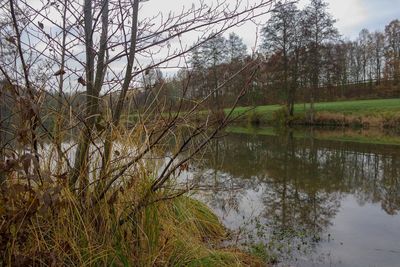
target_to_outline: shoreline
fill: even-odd
[[[295,104],[295,111],[293,116],[289,116],[286,110],[285,106],[275,105],[271,105],[251,107],[239,107],[233,112],[236,118],[236,124],[240,125],[267,126],[278,126],[337,127],[360,128],[367,129],[371,128],[390,129],[400,129],[400,98],[398,99],[386,99],[364,100],[351,101],[325,102],[316,103],[315,106],[314,120],[312,122],[310,111],[305,104]]]

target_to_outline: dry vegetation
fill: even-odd
[[[259,261],[235,249],[223,248],[221,242],[228,237],[226,231],[215,216],[202,204],[184,195],[192,188],[192,184],[179,184],[175,178],[189,167],[191,161],[201,159],[201,152],[232,119],[232,111],[227,114],[214,110],[219,116],[208,115],[205,119],[196,119],[199,112],[226,83],[219,84],[205,96],[182,112],[187,96],[187,85],[182,85],[174,113],[162,93],[165,84],[149,81],[148,77],[153,70],[177,59],[188,65],[185,55],[201,44],[235,26],[268,12],[273,1],[260,1],[245,5],[239,1],[225,1],[209,6],[202,1],[197,5],[166,16],[162,14],[139,20],[141,7],[146,1],[76,0],[40,1],[11,0],[0,2],[0,28],[2,59],[0,63],[2,102],[1,116],[2,132],[0,168],[0,265],[5,266],[223,266],[260,265]],[[247,91],[258,68],[256,63],[249,61],[240,70],[226,78],[227,83],[244,74],[246,82],[237,95],[232,110]],[[181,44],[182,36],[193,31],[205,33],[191,47],[173,44]],[[152,95],[138,106],[133,92],[151,88]],[[122,119],[133,111],[137,114],[135,122],[126,125]],[[82,96],[78,105],[71,96]],[[184,75],[190,81],[191,74],[189,69]],[[127,94],[132,96],[127,103]]]

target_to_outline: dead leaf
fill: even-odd
[[[6,37],[6,40],[11,43],[15,45],[16,45],[16,41],[14,37],[10,36],[11,37]]]
[[[55,75],[53,76],[58,76],[62,75],[66,73],[64,70],[65,69],[61,69],[59,70],[53,74]]]
[[[179,167],[180,171],[188,171],[189,169],[189,164],[187,163],[185,163],[180,166]]]
[[[78,79],[78,83],[82,84],[80,85],[86,86],[86,82],[84,78],[83,77],[79,77]]]

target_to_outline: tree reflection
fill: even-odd
[[[238,207],[256,192],[262,191],[260,201],[263,208],[259,219],[266,223],[271,233],[293,232],[306,231],[308,236],[317,237],[326,230],[339,210],[341,201],[348,194],[354,195],[360,204],[371,203],[380,203],[382,208],[387,214],[396,215],[400,209],[400,183],[399,163],[400,151],[395,147],[332,141],[324,141],[307,138],[295,139],[291,131],[281,133],[277,136],[269,136],[238,134],[231,135],[215,143],[212,150],[206,154],[202,163],[197,165],[198,170],[202,177],[202,183],[215,188],[213,193],[207,195],[207,202],[216,210],[223,209],[222,213],[234,208],[237,217],[241,215]]]

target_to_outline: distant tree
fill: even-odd
[[[378,84],[380,84],[382,73],[382,69],[384,57],[385,39],[384,34],[380,32],[376,31],[371,35],[372,53],[372,60],[374,64],[374,70],[376,82]]]
[[[205,65],[211,72],[212,77],[209,81],[211,82],[211,86],[208,87],[212,90],[210,91],[215,91],[213,95],[214,95],[214,106],[213,106],[216,110],[220,110],[220,94],[221,94],[220,90],[215,90],[213,89],[218,88],[219,84],[219,80],[217,68],[219,65],[226,62],[228,58],[228,55],[226,47],[227,41],[222,35],[218,35],[208,40],[202,45],[201,49],[203,61]]]
[[[197,71],[198,71],[204,68],[205,66],[204,58],[200,49],[201,48],[196,48],[192,50],[191,56],[190,63],[193,69],[194,69]]]
[[[358,42],[354,41],[350,43],[349,56],[349,64],[351,80],[352,82],[356,83],[360,82],[360,80],[362,69],[362,53],[360,48]]]
[[[203,58],[205,66],[210,67],[214,67],[227,61],[228,57],[228,53],[226,48],[227,44],[227,42],[225,38],[221,35],[218,35],[212,38],[211,38],[204,43],[201,47],[202,58]]]
[[[361,55],[361,56],[362,77],[364,84],[367,79],[368,76],[370,76],[368,72],[368,64],[370,63],[370,59],[372,55],[371,46],[371,37],[370,33],[368,29],[362,29],[359,35],[358,39],[358,43]]]
[[[351,44],[352,43],[348,42],[343,41],[339,43],[334,45],[334,54],[336,62],[334,70],[334,80],[336,85],[341,87],[340,88],[340,96],[344,98],[344,87],[348,84],[349,78],[349,55],[348,51],[350,50]]]
[[[243,39],[236,34],[231,32],[226,42],[226,44],[228,52],[228,58],[230,62],[234,61],[235,60],[243,60],[245,57],[247,53],[247,46],[244,44]]]
[[[146,89],[150,89],[157,85],[157,84],[161,84],[163,81],[164,80],[162,71],[158,68],[152,68],[147,71],[143,73],[143,87]]]
[[[334,26],[336,20],[332,18],[331,14],[328,11],[328,4],[322,0],[311,0],[311,2],[304,10],[302,15],[303,17],[303,27],[308,48],[308,55],[309,73],[311,85],[311,92],[310,96],[311,108],[310,121],[314,122],[314,110],[315,90],[319,87],[322,65],[322,57],[321,52],[324,45],[328,42],[336,39],[339,35],[338,31]]]
[[[270,55],[281,55],[278,69],[282,72],[283,76],[282,79],[287,105],[290,115],[293,115],[294,97],[294,91],[297,86],[291,86],[290,77],[290,63],[296,55],[295,52],[298,52],[300,39],[300,32],[297,27],[299,9],[298,10],[295,3],[283,4],[280,1],[272,12],[271,18],[267,21],[266,25],[262,30],[262,38],[263,36],[262,48]],[[294,76],[292,79],[296,79]]]
[[[385,29],[386,49],[385,55],[386,59],[386,63],[385,70],[388,76],[395,81],[397,85],[400,81],[400,20],[394,20],[387,25]]]

